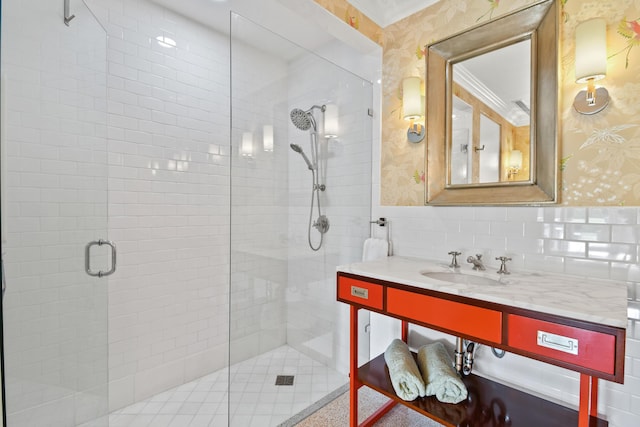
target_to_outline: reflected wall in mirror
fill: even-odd
[[[449,185],[481,184],[512,181],[528,181],[530,140],[531,68],[531,39],[528,39],[452,64],[452,88],[451,141]],[[510,153],[514,150],[526,153],[526,167],[515,168],[510,165]],[[469,139],[465,141],[460,138],[464,130]],[[473,150],[465,150],[461,147],[473,147]],[[462,163],[468,166],[460,169]]]
[[[556,0],[544,0],[427,46],[426,52],[427,80],[426,104],[427,112],[427,204],[441,205],[475,204],[526,204],[555,203],[557,195],[558,109],[558,5]]]

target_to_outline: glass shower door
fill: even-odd
[[[99,240],[107,240],[106,44],[106,33],[83,3],[74,1],[70,12],[76,16],[65,26],[62,15],[62,3],[45,0],[33,0],[28,2],[2,1],[1,123],[2,253],[7,288],[2,303],[3,351],[7,426],[108,426],[107,279],[104,275],[116,264],[110,248]]]
[[[369,111],[372,105],[372,83],[240,15],[231,14],[231,251],[229,355],[230,367],[229,418],[231,427],[290,425],[311,407],[346,391],[349,348],[348,307],[336,300],[336,266],[361,260],[363,242],[369,236],[371,199],[372,123]],[[318,50],[329,51],[340,47],[333,39],[318,39]],[[331,129],[331,111],[338,116],[338,132]],[[368,350],[366,333],[361,340],[361,350]]]

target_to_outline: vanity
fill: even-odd
[[[627,291],[624,283],[562,275],[526,272],[500,276],[488,267],[487,272],[473,271],[468,266],[458,269],[449,268],[446,264],[412,258],[392,256],[379,260],[339,266],[337,274],[337,300],[350,305],[350,427],[372,425],[399,402],[446,426],[498,426],[608,426],[607,421],[597,418],[598,379],[620,383],[624,382],[624,361],[627,318]],[[402,338],[406,343],[409,324],[418,325],[577,372],[580,376],[579,394],[580,403],[577,411],[473,374],[463,378],[469,392],[468,400],[455,405],[441,403],[433,396],[408,402],[396,397],[382,354],[362,366],[358,366],[358,312],[361,308],[402,320]],[[358,388],[367,386],[391,398],[387,403],[362,423],[358,424]]]

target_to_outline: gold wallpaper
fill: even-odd
[[[640,78],[640,0],[559,0],[563,5],[561,28],[562,73],[561,92],[561,181],[560,204],[576,206],[636,206],[640,205]],[[406,138],[407,122],[401,119],[401,102],[399,91],[403,78],[414,75],[424,79],[425,69],[423,54],[424,45],[537,1],[533,0],[441,0],[436,4],[383,29],[383,90],[381,173],[381,201],[382,205],[415,206],[424,205],[424,141],[418,144],[410,144]],[[612,103],[602,112],[593,116],[579,115],[572,107],[573,100],[578,91],[584,88],[574,82],[574,30],[578,23],[594,17],[601,17],[607,20],[608,64],[607,78],[598,82],[609,90]],[[346,3],[343,1],[317,1],[321,3]]]

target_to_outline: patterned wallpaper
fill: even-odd
[[[640,0],[556,0],[562,3],[561,43],[562,57],[561,108],[561,204],[577,206],[636,206],[640,205],[640,76]],[[403,78],[413,75],[424,78],[425,70],[423,52],[424,45],[537,1],[533,0],[442,0],[436,4],[387,27],[382,29],[383,51],[383,113],[381,168],[381,201],[382,205],[415,206],[424,205],[424,143],[412,144],[406,140],[407,123],[400,117],[401,109],[400,89]],[[574,30],[578,23],[594,17],[601,17],[607,20],[608,64],[608,76],[599,83],[608,88],[612,103],[602,112],[593,116],[579,115],[572,107],[574,97],[583,87],[574,82]],[[339,0],[316,1],[320,3],[346,3]]]

